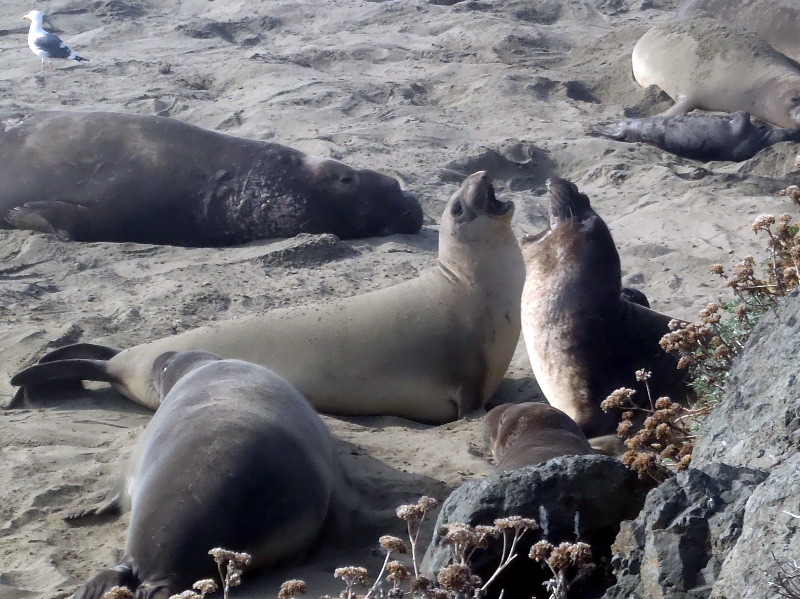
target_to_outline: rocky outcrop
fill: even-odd
[[[556,545],[563,541],[579,540],[590,544],[597,568],[572,589],[576,597],[599,597],[610,583],[608,565],[609,549],[622,520],[634,517],[640,510],[651,484],[641,480],[617,460],[607,456],[561,456],[543,463],[489,476],[483,479],[470,481],[454,491],[444,503],[436,523],[436,532],[425,559],[423,570],[431,578],[452,559],[450,547],[440,545],[442,525],[458,522],[473,525],[491,525],[496,518],[516,515],[536,520],[542,529],[528,532],[519,546],[517,557],[488,589],[489,597],[496,597],[500,589],[504,589],[504,599],[528,599],[532,597],[549,597],[542,583],[551,576],[542,565],[529,559],[528,552],[533,543],[545,539]],[[486,582],[499,564],[502,543],[495,541],[485,550],[477,550],[471,562],[474,571]]]
[[[692,467],[651,492],[637,520],[623,523],[615,544],[612,562],[618,582],[606,593],[605,598],[675,599],[694,598],[731,599],[752,599],[771,596],[780,565],[800,559],[800,481],[800,314],[800,290],[793,291],[778,308],[765,316],[753,332],[742,356],[732,368],[725,397],[699,431]]]

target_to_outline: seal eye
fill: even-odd
[[[355,177],[347,175],[340,177],[339,182],[346,185],[354,184],[356,181]]]
[[[800,96],[796,96],[791,98],[790,99],[790,103],[794,105],[796,105],[800,104]]]
[[[451,208],[451,214],[454,216],[460,216],[463,212],[463,207],[460,201],[455,201]]]

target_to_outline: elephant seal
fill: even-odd
[[[276,143],[239,138],[207,130],[171,118],[101,112],[80,113],[40,112],[28,114],[0,116],[0,228],[30,229],[58,235],[76,241],[117,241],[192,246],[218,246],[240,244],[260,239],[329,232],[344,239],[420,231],[423,211],[414,197],[403,192],[395,179],[367,169],[357,170],[336,161],[312,156]]]
[[[548,402],[571,417],[589,438],[614,432],[619,414],[601,411],[600,404],[614,390],[622,386],[638,389],[637,399],[647,402],[646,388],[634,378],[638,369],[651,370],[652,376],[648,383],[655,397],[669,394],[676,402],[685,399],[689,390],[685,383],[686,371],[677,369],[677,359],[659,347],[660,338],[668,331],[670,317],[621,298],[621,270],[618,252],[606,224],[591,208],[589,198],[580,192],[574,184],[562,179],[551,179],[550,184],[549,228],[539,234],[525,236],[521,242],[526,268],[526,278],[522,301],[522,327],[527,350],[535,377]]]
[[[125,552],[117,565],[101,571],[74,594],[75,599],[100,599],[112,586],[127,586],[137,597],[162,598],[181,592],[199,579],[213,577],[217,567],[207,551],[220,546],[252,555],[251,567],[275,565],[308,549],[327,525],[339,529],[349,524],[355,504],[329,430],[303,396],[282,378],[264,367],[238,360],[224,360],[205,352],[166,353],[153,361],[151,378],[162,403],[140,438],[129,463],[105,501],[67,519],[131,509]]]
[[[797,34],[798,26],[800,22],[800,5],[794,0],[688,0],[678,9],[677,18],[684,18],[694,15],[701,15],[716,18],[726,22],[755,32],[777,50],[795,61],[800,61],[800,39]]]
[[[693,109],[728,112],[747,111],[754,117],[785,128],[794,128],[800,125],[800,66],[777,51],[755,33],[706,17],[694,17],[652,28],[643,35],[635,45],[632,55],[632,66],[635,79],[643,88],[655,84],[676,101],[675,105],[663,114],[668,117],[683,114]]]
[[[520,248],[511,228],[514,203],[499,201],[485,171],[470,175],[448,201],[441,220],[438,265],[415,279],[390,287],[338,301],[283,309],[239,320],[221,322],[121,351],[89,344],[60,348],[12,378],[12,384],[25,386],[85,379],[111,382],[132,400],[155,410],[160,403],[149,376],[154,360],[165,351],[206,350],[226,358],[238,358],[264,365],[288,380],[321,412],[343,415],[395,415],[419,421],[437,423],[451,421],[481,407],[502,380],[514,352],[520,333],[520,301],[525,275]]]
[[[678,156],[703,161],[741,161],[750,159],[763,149],[777,143],[785,141],[800,142],[800,128],[789,129],[774,127],[768,124],[758,125],[752,124],[748,112],[738,111],[729,115],[690,114],[685,115],[627,119],[614,123],[597,125],[592,129],[596,133],[619,141],[648,143]]]
[[[489,411],[484,418],[484,433],[495,461],[495,469],[501,472],[539,463],[558,456],[592,454],[594,451],[578,425],[563,412],[549,405],[535,402],[526,402],[518,404],[502,404]]]

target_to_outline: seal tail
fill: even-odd
[[[38,362],[39,364],[61,360],[80,358],[95,360],[109,360],[121,352],[114,348],[96,344],[84,343],[77,343],[58,348],[44,355]]]

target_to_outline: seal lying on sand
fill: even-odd
[[[155,410],[160,400],[151,383],[152,362],[165,351],[207,350],[226,358],[245,359],[268,367],[288,380],[321,412],[348,415],[388,414],[433,423],[450,421],[482,406],[503,378],[518,341],[520,329],[520,299],[525,276],[520,248],[511,228],[514,203],[498,201],[486,172],[478,172],[468,177],[446,205],[439,234],[438,266],[417,278],[395,286],[338,301],[279,310],[241,320],[221,322],[119,352],[100,346],[81,344],[56,350],[11,379],[14,385],[35,385],[56,381],[88,379],[111,382],[130,399]]]
[[[127,586],[139,597],[166,597],[191,587],[194,581],[213,576],[217,568],[208,551],[219,546],[252,555],[252,567],[274,565],[307,549],[319,537],[324,525],[333,524],[336,529],[347,526],[355,505],[331,437],[320,417],[296,389],[266,368],[238,360],[221,360],[206,352],[166,353],[153,361],[151,379],[163,403],[145,429],[127,467],[107,501],[72,518],[130,508],[131,516],[124,555],[116,566],[101,571],[74,594],[75,599],[99,599],[113,586]]]
[[[729,112],[746,111],[755,117],[785,128],[793,128],[800,125],[800,66],[777,51],[755,33],[705,17],[695,17],[655,27],[646,32],[635,45],[632,55],[633,75],[642,87],[657,85],[677,102],[664,116],[680,115],[694,109]]]
[[[689,390],[684,381],[687,371],[676,369],[677,359],[660,348],[659,341],[668,330],[669,317],[621,298],[621,273],[619,256],[609,230],[602,219],[592,210],[588,197],[580,193],[574,184],[562,179],[552,179],[550,183],[549,228],[536,235],[524,237],[521,244],[526,267],[526,281],[523,293],[522,312],[523,333],[534,375],[548,402],[571,417],[589,438],[615,432],[619,414],[602,412],[600,404],[614,390],[623,386],[638,389],[636,398],[646,402],[647,394],[641,383],[635,382],[635,371],[645,369],[653,372],[649,384],[654,396],[669,395],[676,401],[685,399]]]
[[[800,61],[800,36],[798,36],[798,26],[800,22],[800,4],[795,0],[687,0],[678,10],[678,19],[697,14],[716,18],[755,32],[777,50],[796,61]]]
[[[718,160],[729,161],[743,161],[751,158],[764,148],[783,141],[800,141],[800,128],[789,129],[779,128],[766,124],[758,126],[752,123],[748,112],[738,111],[730,115],[695,114],[666,117],[655,117],[623,120],[615,123],[597,125],[592,129],[596,133],[619,141],[647,143],[679,156],[704,161]]]
[[[594,451],[578,425],[563,412],[547,404],[532,402],[526,402],[519,404],[502,404],[489,411],[484,418],[484,432],[498,471],[505,471],[539,463],[558,456],[592,454]]]
[[[77,241],[121,241],[192,246],[220,246],[303,233],[333,233],[344,239],[420,231],[423,211],[414,197],[403,192],[395,179],[367,169],[357,170],[336,161],[315,157],[276,143],[239,138],[210,131],[170,118],[100,112],[86,113],[43,112],[24,115],[3,115],[0,130],[0,228],[30,229],[55,234]]]

